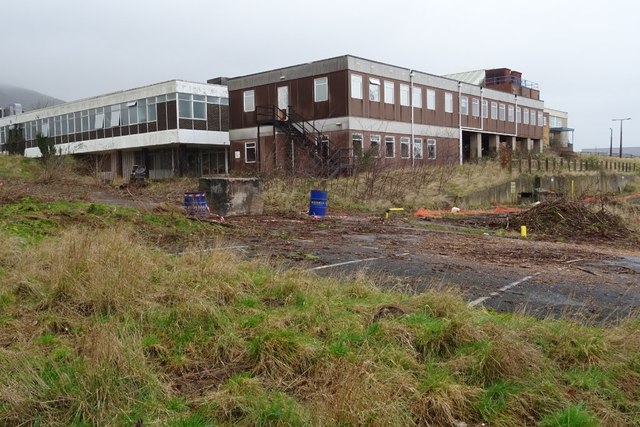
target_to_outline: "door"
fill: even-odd
[[[289,95],[288,86],[281,86],[277,88],[277,107],[279,111],[278,115],[280,120],[287,120],[288,112],[289,99]]]

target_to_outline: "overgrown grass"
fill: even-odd
[[[0,155],[0,177],[9,178],[34,178],[38,175],[39,166],[36,160],[15,155]]]
[[[429,292],[414,296],[378,290],[375,282],[363,275],[351,283],[325,279],[303,272],[277,270],[255,261],[244,261],[225,251],[193,251],[177,257],[152,248],[129,229],[117,223],[96,228],[90,225],[67,227],[23,245],[15,233],[0,232],[0,425],[131,425],[141,419],[145,425],[421,425],[449,426],[456,421],[500,426],[527,425],[640,425],[640,322],[637,318],[610,328],[580,326],[567,321],[537,320],[525,316],[497,314],[469,307],[456,294]]]
[[[431,166],[420,166],[415,168],[395,169],[375,167],[350,177],[344,177],[326,181],[315,179],[294,178],[285,180],[273,178],[266,181],[265,204],[269,211],[278,212],[307,211],[309,192],[312,189],[326,189],[329,193],[329,203],[333,211],[382,211],[387,208],[401,206],[408,209],[427,208],[449,208],[452,196],[461,196],[477,190],[495,185],[509,178],[508,171],[501,168],[497,162],[488,161],[477,164]]]
[[[45,202],[36,197],[25,197],[16,202],[0,205],[0,230],[11,236],[22,238],[29,243],[42,240],[44,237],[56,235],[65,226],[82,224],[93,229],[104,229],[119,224],[127,227],[131,226],[135,227],[137,235],[141,238],[163,246],[170,245],[175,241],[186,242],[212,238],[219,234],[220,228],[210,224],[187,219],[181,209],[168,207],[156,212],[144,212],[131,208],[119,207],[96,203],[63,201]]]

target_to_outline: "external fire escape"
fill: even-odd
[[[338,148],[332,147],[330,138],[319,130],[291,107],[286,110],[280,109],[274,105],[266,106],[257,106],[258,141],[260,139],[259,134],[260,126],[268,125],[272,126],[287,137],[286,151],[293,166],[295,148],[299,147],[306,153],[313,162],[312,170],[306,170],[307,175],[330,178],[340,175],[349,175],[353,172],[352,154],[350,148]]]

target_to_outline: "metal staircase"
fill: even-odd
[[[353,171],[353,166],[351,149],[345,148],[333,148],[330,139],[291,107],[286,110],[279,109],[276,105],[256,106],[257,126],[270,125],[287,135],[288,139],[296,145],[304,148],[305,152],[314,160],[315,170],[308,171],[311,175],[331,178],[341,175],[350,175]]]

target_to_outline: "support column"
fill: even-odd
[[[511,148],[512,152],[515,152],[517,149],[517,138],[515,136],[511,136]]]
[[[531,152],[533,149],[533,140],[531,138],[527,138],[526,141],[527,148],[527,152]]]
[[[492,155],[496,155],[498,154],[499,146],[499,135],[495,134],[497,135],[490,135],[489,138],[489,154]]]
[[[470,158],[474,160],[482,158],[482,135],[479,133],[475,133],[470,135]]]

